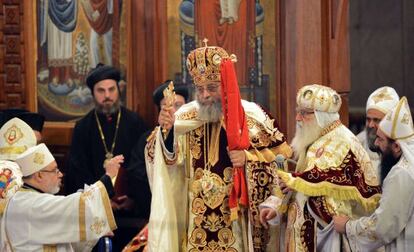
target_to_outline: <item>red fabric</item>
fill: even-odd
[[[226,131],[229,150],[245,150],[250,146],[245,112],[241,103],[241,99],[235,71],[233,64],[230,59],[224,59],[221,64],[221,79],[222,103],[224,118],[226,126]],[[247,208],[248,204],[248,197],[247,186],[245,176],[244,167],[234,167],[233,172],[233,187],[230,194],[229,201],[229,208],[237,211],[239,203]]]

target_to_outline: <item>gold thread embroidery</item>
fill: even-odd
[[[103,231],[105,226],[105,222],[102,218],[96,217],[95,217],[92,224],[91,223],[90,230],[93,232],[97,235],[103,234],[102,233]]]
[[[36,152],[35,154],[34,152],[34,157],[33,162],[37,164],[42,165],[44,164],[45,155],[42,153],[40,153]]]
[[[198,112],[195,108],[187,112],[182,113],[177,116],[176,120],[189,120],[194,119],[198,117]]]
[[[394,118],[392,122],[391,134],[391,138],[394,139],[397,137],[396,134],[396,129],[397,131],[396,127],[397,123],[401,108],[402,108],[403,102],[400,102],[397,106],[394,116]],[[402,99],[404,99],[403,97]]]
[[[389,89],[385,88],[382,90],[377,94],[372,97],[372,100],[373,98],[375,104],[376,104],[383,101],[390,100],[392,101],[393,100],[392,96],[388,93],[388,90]]]
[[[86,241],[86,227],[85,206],[85,198],[84,193],[82,193],[79,199],[79,237],[80,241]]]

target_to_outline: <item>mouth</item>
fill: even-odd
[[[212,106],[213,105],[213,101],[205,101],[201,104],[204,106]]]

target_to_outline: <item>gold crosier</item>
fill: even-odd
[[[105,151],[105,159],[103,165],[105,168],[106,163],[110,161],[110,160],[113,156],[113,152],[115,147],[119,126],[121,115],[121,109],[119,109],[119,113],[118,113],[116,126],[115,133],[114,137],[112,141],[111,151],[108,150],[103,132],[96,110],[95,111],[95,116],[99,131],[101,139],[103,143]]]
[[[176,97],[176,95],[174,91],[174,85],[172,81],[170,81],[169,85],[163,91],[163,95],[166,102],[165,101],[165,105],[167,108],[171,108],[174,104]],[[168,130],[164,128],[163,127],[162,131],[164,135],[164,138],[168,137],[167,136]]]

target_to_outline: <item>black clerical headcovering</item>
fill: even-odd
[[[0,111],[0,128],[7,122],[6,119],[6,117],[4,113]]]
[[[160,109],[160,105],[161,101],[164,97],[163,92],[168,86],[171,80],[167,80],[155,89],[153,93],[153,101],[156,106],[157,104],[159,111]],[[179,95],[183,96],[186,102],[188,101],[189,92],[188,91],[187,87],[184,85],[175,85],[174,88],[174,92]]]
[[[17,108],[11,108],[2,111],[4,115],[4,119],[5,121],[4,123],[15,117],[16,117],[22,120],[26,123],[34,130],[41,132],[43,129],[45,118],[43,115],[37,113],[29,112],[28,110]]]
[[[119,70],[112,66],[101,64],[103,63],[98,63],[96,67],[89,72],[86,81],[87,86],[90,88],[92,95],[93,93],[93,89],[95,84],[100,81],[108,79],[115,80],[117,84],[118,89],[119,91],[120,72]]]

